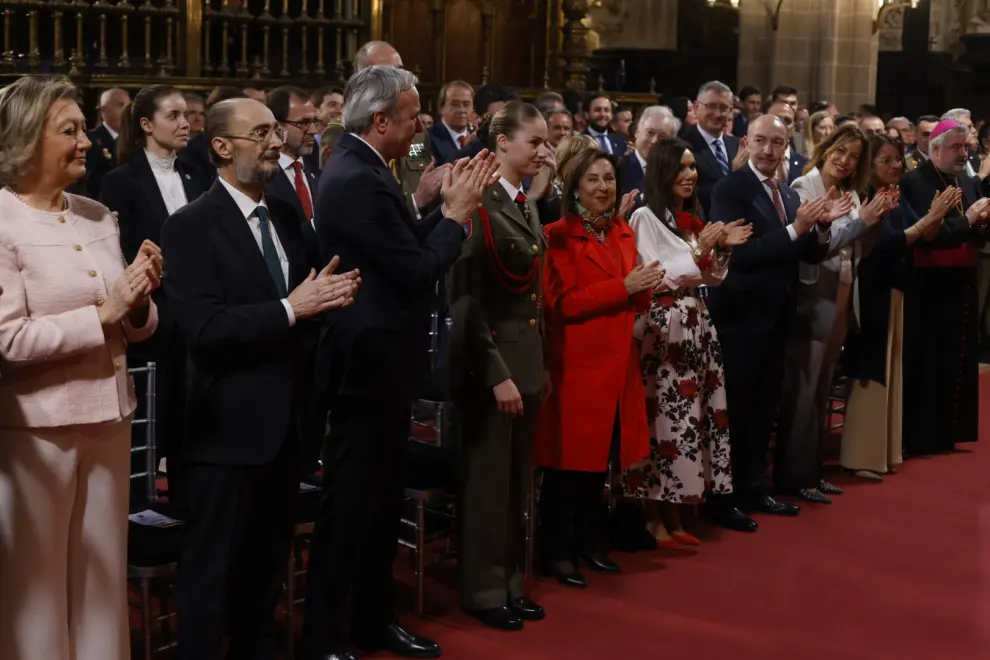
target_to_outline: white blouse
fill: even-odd
[[[163,158],[155,155],[146,150],[146,156],[168,212],[170,215],[185,206],[188,202],[182,182],[180,173],[175,169],[176,157],[174,153],[168,157]]]
[[[658,260],[665,271],[664,288],[673,290],[701,285],[718,286],[726,276],[728,268],[728,259],[720,267],[716,258],[710,259],[711,265],[702,271],[695,261],[692,247],[684,240],[674,233],[666,223],[660,221],[648,207],[644,206],[635,211],[628,222],[637,237],[637,248],[640,264]],[[666,219],[673,226],[675,221],[672,213],[668,209]]]

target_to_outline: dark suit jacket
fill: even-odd
[[[437,164],[448,163],[453,163],[460,159],[465,157],[472,158],[479,153],[485,148],[485,144],[478,138],[472,138],[463,148],[459,149],[443,161],[437,160]]]
[[[442,121],[438,121],[429,129],[430,143],[435,162],[439,164],[450,162],[454,155],[458,152],[461,147],[454,141],[447,128]]]
[[[747,135],[748,127],[748,118],[743,114],[739,114],[734,117],[732,127],[732,134],[739,138],[745,137]]]
[[[786,227],[782,225],[764,186],[748,164],[722,178],[713,190],[709,220],[727,222],[743,219],[755,229],[747,243],[734,249],[727,276],[720,286],[711,288],[709,295],[711,313],[718,332],[757,339],[789,330],[796,308],[799,260],[817,264],[825,255],[829,244],[819,242],[816,229],[793,241]],[[781,185],[779,189],[789,225],[793,222],[801,200],[788,185]]]
[[[797,178],[804,175],[804,169],[808,162],[808,158],[797,152],[792,146],[788,166],[788,185],[792,184]]]
[[[116,148],[116,141],[105,126],[102,125],[86,135],[93,144],[86,155],[86,172],[85,185],[86,195],[92,199],[99,200],[102,182],[106,174],[117,167]]]
[[[162,230],[167,285],[166,294],[188,352],[187,436],[182,457],[187,460],[230,465],[263,465],[275,457],[295,421],[297,399],[312,387],[311,353],[314,322],[299,321],[292,327],[249,225],[229,193],[218,180],[206,193],[171,216]],[[294,210],[277,199],[267,199],[271,221],[289,261],[288,291],[292,291],[318,264],[316,255],[307,251]]]
[[[643,194],[645,186],[645,174],[635,152],[629,154],[623,158],[621,165],[621,194],[623,195],[635,189],[639,191],[636,202],[635,208],[639,208],[643,203]]]
[[[719,181],[724,176],[710,146],[695,124],[689,128],[685,134],[684,139],[690,144],[696,160],[698,173],[698,182],[697,187],[699,202],[706,216],[710,218],[711,197],[713,188]],[[730,170],[739,148],[739,139],[732,136],[723,136],[723,141]]]
[[[166,206],[144,151],[136,150],[129,161],[108,173],[104,178],[99,201],[111,210],[117,212],[122,253],[129,264],[134,260],[144,240],[150,240],[160,247],[162,239],[162,228],[169,216]],[[151,295],[158,308],[159,325],[155,338],[145,347],[143,343],[134,346],[141,352],[170,339],[174,329],[174,319],[169,309],[165,288],[167,284],[163,282],[163,286]],[[192,175],[190,167],[177,160],[176,167],[180,175],[188,202],[193,202],[206,191],[201,186],[201,178]]]
[[[386,164],[368,145],[350,134],[345,134],[329,159],[316,196],[315,224],[321,255],[327,260],[339,254],[341,273],[359,267],[364,284],[352,307],[330,311],[325,317],[317,351],[317,383],[331,394],[392,397],[391,404],[407,406],[427,365],[428,318],[436,299],[436,284],[459,255],[466,232],[460,225],[442,216],[440,207],[417,224],[410,213],[401,188]]]
[[[628,149],[628,141],[625,137],[615,134],[610,130],[605,133],[606,138],[610,144],[612,149],[612,154],[618,158],[624,157]],[[585,134],[593,137],[590,130],[586,130]]]
[[[209,146],[206,141],[205,133],[201,133],[190,138],[185,149],[178,153],[178,160],[188,166],[190,173],[199,178],[199,185],[206,190],[216,181],[217,175],[216,167],[212,162],[209,155]]]
[[[294,208],[301,222],[310,227],[310,218],[306,217],[298,195],[289,177],[295,175],[285,170],[275,175],[265,188],[265,194],[266,198],[276,197]],[[319,170],[314,169],[304,156],[303,161],[303,175],[307,177],[311,196],[311,200],[315,200],[320,174]]]

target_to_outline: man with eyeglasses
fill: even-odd
[[[281,126],[286,132],[286,138],[279,156],[281,175],[273,177],[266,189],[267,195],[281,198],[292,205],[300,216],[300,220],[311,226],[313,218],[313,198],[319,178],[318,156],[315,152],[316,137],[323,129],[317,117],[317,110],[303,90],[292,86],[282,86],[271,91],[267,97],[267,105]],[[315,156],[317,163],[312,163]]]
[[[685,138],[691,146],[696,159],[698,174],[697,190],[699,201],[706,215],[710,209],[711,192],[716,183],[723,177],[747,162],[746,150],[740,148],[740,139],[724,133],[732,117],[733,101],[733,91],[726,85],[718,81],[704,83],[699,90],[695,107],[697,124],[688,129]]]
[[[228,638],[227,658],[277,658],[278,648],[274,616],[291,547],[294,505],[299,485],[300,421],[307,395],[314,389],[312,369],[318,315],[353,303],[359,282],[356,272],[334,276],[335,258],[324,269],[292,206],[264,194],[266,182],[280,173],[279,157],[286,134],[266,105],[244,98],[219,102],[208,110],[206,135],[218,178],[210,190],[171,216],[162,229],[162,246],[168,268],[168,300],[188,352],[187,435],[183,450],[188,504],[178,582],[179,657],[183,660],[214,660],[223,656],[224,636]]]

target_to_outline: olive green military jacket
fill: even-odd
[[[448,364],[452,365],[451,384],[454,395],[483,388],[488,389],[511,378],[522,395],[539,394],[543,382],[544,356],[540,310],[542,302],[540,269],[546,246],[535,203],[527,200],[530,218],[528,223],[518,206],[500,182],[486,190],[481,204],[489,220],[490,233],[488,239],[480,208],[465,227],[466,238],[460,256],[448,273],[447,285],[452,323],[449,341]]]

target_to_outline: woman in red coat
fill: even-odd
[[[664,274],[657,262],[638,266],[635,234],[617,212],[616,159],[591,147],[572,158],[562,176],[568,215],[545,228],[549,240],[543,270],[545,340],[552,392],[541,411],[533,452],[534,465],[545,468],[540,503],[542,557],[545,571],[565,585],[583,588],[587,584],[575,566],[580,555],[592,570],[617,573],[620,568],[599,551],[598,519],[609,459],[625,467],[648,456],[650,450],[644,395],[633,331],[636,312],[648,309],[652,290],[661,284]]]

